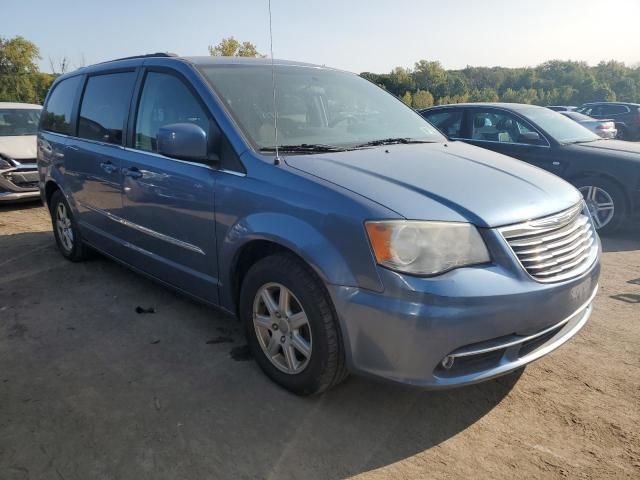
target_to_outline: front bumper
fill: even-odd
[[[38,175],[36,165],[25,164],[15,168],[0,170],[0,203],[8,202],[34,200],[39,198]]]
[[[382,293],[346,286],[328,286],[340,320],[347,353],[347,361],[350,371],[406,384],[433,389],[472,384],[508,373],[556,349],[578,332],[586,323],[592,311],[592,303],[596,293],[600,269],[598,260],[579,277],[556,283],[539,283],[529,277],[524,270],[507,258],[498,256],[491,265],[457,269],[435,278],[417,278],[379,269],[386,290]],[[453,364],[445,368],[442,361],[449,357],[453,357]]]

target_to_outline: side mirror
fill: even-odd
[[[160,128],[156,136],[158,153],[169,157],[200,162],[212,162],[217,160],[217,156],[209,154],[209,140],[206,132],[199,126],[192,123],[177,123],[166,125]]]
[[[525,132],[520,134],[520,142],[525,143],[533,145],[538,145],[542,143],[542,140],[540,135],[536,132]]]

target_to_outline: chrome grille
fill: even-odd
[[[515,225],[503,227],[498,229],[517,257],[524,269],[535,279],[541,282],[552,282],[564,280],[579,275],[588,269],[596,259],[598,252],[598,244],[595,230],[582,202],[577,205],[560,213]]]

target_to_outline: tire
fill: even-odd
[[[83,244],[79,229],[68,203],[60,190],[56,190],[53,194],[49,203],[50,207],[50,212],[54,234],[59,251],[68,260],[75,262],[84,261],[88,256],[87,247]]]
[[[304,396],[322,393],[343,381],[349,375],[346,369],[344,348],[335,309],[321,281],[309,267],[292,254],[278,253],[262,259],[253,265],[247,273],[242,284],[239,308],[240,318],[245,327],[250,350],[263,372],[276,383],[295,394]],[[268,310],[264,295],[265,290],[272,301],[271,306],[275,314]],[[303,327],[293,322],[304,317],[307,322]],[[289,299],[288,308],[281,308],[284,297]],[[306,348],[297,349],[301,337]],[[307,357],[302,353],[305,349],[311,354]],[[282,296],[283,287],[288,293],[286,297]],[[270,329],[264,326],[272,321]],[[285,348],[290,352],[287,358]],[[270,348],[273,354],[267,354]]]
[[[578,180],[575,184],[582,194],[594,220],[594,223],[599,234],[606,235],[616,231],[622,224],[626,216],[627,208],[627,204],[626,197],[622,189],[615,183],[605,178],[593,177],[589,177]],[[608,211],[604,210],[597,213],[594,210],[598,202],[602,205],[609,203],[609,197],[613,204],[613,215],[607,221]]]
[[[618,127],[618,130],[615,139],[625,141],[630,140],[629,135],[625,127]]]

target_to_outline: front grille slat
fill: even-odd
[[[561,247],[568,244],[573,243],[578,239],[582,238],[586,234],[591,235],[591,230],[590,225],[586,224],[580,229],[579,229],[568,237],[564,238],[561,240],[547,244],[540,244],[543,246],[521,250],[522,247],[514,247],[514,249],[518,255],[526,255],[534,253],[541,253]]]
[[[552,259],[560,261],[560,257],[564,254],[567,254],[575,251],[585,245],[589,246],[593,242],[593,238],[591,234],[584,235],[565,247],[560,249],[547,250],[543,255],[519,255],[520,261],[524,263],[531,263],[533,262],[538,263],[547,260]]]
[[[580,275],[596,260],[598,248],[597,237],[592,223],[582,204],[581,204],[557,214],[516,225],[499,228],[500,232],[509,245],[524,269],[535,279],[542,282],[560,281]]]
[[[532,232],[527,236],[528,240],[518,240],[510,241],[510,245],[513,247],[536,245],[542,244],[551,240],[555,240],[557,238],[562,238],[572,233],[589,222],[586,216],[581,215],[576,222],[572,223],[561,228],[555,229],[553,231],[545,230],[543,234]],[[518,238],[522,238],[521,234]]]

